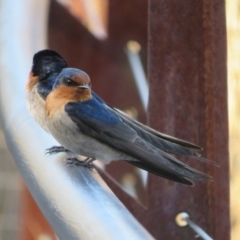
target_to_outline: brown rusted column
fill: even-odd
[[[51,228],[32,197],[25,185],[23,185],[22,196],[22,207],[21,212],[22,210],[20,221],[20,230],[21,228],[20,234],[18,239],[21,240],[26,240],[45,239],[49,239],[53,240],[57,239],[55,235],[55,234]]]
[[[226,34],[224,1],[214,0],[193,1],[189,0],[182,1],[176,0],[149,0],[149,57],[148,65],[150,85],[150,96],[148,120],[151,126],[161,131],[198,144],[204,148],[202,156],[215,161],[221,166],[220,168],[191,159],[181,159],[190,165],[214,177],[214,181],[202,182],[196,182],[195,187],[188,187],[159,178],[151,175],[149,180],[149,206],[147,227],[155,237],[161,236],[161,239],[194,239],[195,233],[190,229],[177,227],[174,220],[177,213],[183,211],[188,212],[193,221],[205,230],[213,239],[229,239],[230,230],[229,215],[229,177],[228,154],[228,136],[226,74]]]

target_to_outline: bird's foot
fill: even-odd
[[[73,164],[77,166],[80,166],[92,169],[94,168],[94,166],[92,162],[97,159],[93,158],[87,157],[89,158],[83,159],[85,160],[80,160],[77,158],[67,158],[66,160],[66,164]]]
[[[53,147],[46,149],[45,152],[46,156],[48,153],[49,155],[56,154],[62,152],[71,152],[67,149],[66,149],[62,146],[53,146]]]

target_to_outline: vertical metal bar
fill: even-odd
[[[193,159],[185,160],[188,164],[214,177],[214,181],[196,183],[193,188],[184,186],[152,176],[149,180],[149,205],[154,209],[161,207],[162,211],[149,211],[149,219],[154,219],[154,224],[150,221],[146,224],[156,238],[161,230],[161,237],[168,239],[193,239],[194,234],[185,228],[178,228],[174,223],[174,219],[177,213],[184,211],[190,214],[193,220],[214,239],[229,239],[230,226],[229,215],[229,177],[228,154],[228,134],[226,76],[226,41],[225,10],[224,1],[216,0],[190,1],[192,0],[181,1],[149,0],[149,78],[150,84],[149,119],[150,125],[164,132],[196,143],[204,147],[203,156],[215,161],[222,167],[218,168],[201,163]]]

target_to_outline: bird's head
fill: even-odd
[[[64,97],[68,94],[69,99],[83,102],[84,101],[90,100],[92,98],[91,91],[91,81],[89,77],[85,72],[78,69],[72,68],[66,68],[62,70],[62,71],[58,76],[54,85],[53,88],[54,92],[57,88],[59,93],[60,91]]]
[[[55,82],[57,75],[65,68],[67,68],[67,64],[63,58],[56,52],[55,51],[46,49],[38,52],[34,55],[32,68],[30,73],[29,78],[27,85],[27,91],[31,91],[34,87],[37,87],[37,90],[43,99],[45,99],[52,89],[53,85]]]

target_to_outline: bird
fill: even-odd
[[[27,105],[30,112],[38,123],[48,132],[46,121],[48,120],[44,111],[44,105],[46,98],[51,91],[57,76],[62,70],[68,67],[66,61],[55,51],[47,49],[46,50],[42,50],[36,53],[33,58],[33,63],[26,89],[27,91]],[[161,133],[133,119],[119,109],[112,107],[103,101],[95,92],[91,91],[92,96],[111,111],[116,114],[125,122],[133,128],[143,138],[155,146],[165,151],[165,152],[179,154],[187,156],[191,156],[200,160],[205,161],[212,162],[201,157],[199,153],[192,150],[201,150],[201,147],[191,143]],[[68,152],[70,151],[62,146],[58,147],[55,146],[47,149],[47,153],[51,154],[61,152]],[[141,167],[151,172],[156,174],[156,169],[152,169],[149,165],[144,167],[144,163],[135,162],[134,165]],[[87,164],[84,166],[91,166]]]
[[[52,89],[54,83],[58,74],[62,71],[62,69],[67,67],[67,64],[63,58],[55,51],[46,49],[38,52],[34,55],[33,60],[32,68],[31,69],[26,87],[26,104],[29,111],[36,121],[41,127],[47,131],[46,123],[46,118],[44,106],[45,104],[45,99]]]
[[[27,108],[35,120],[44,130],[48,132],[47,125],[46,123],[47,119],[45,112],[45,101],[47,96],[52,90],[52,88],[57,76],[63,69],[68,67],[67,63],[62,57],[62,56],[55,51],[50,49],[45,49],[37,52],[33,57],[33,61],[31,70],[29,74],[28,81],[26,87],[26,102]],[[61,146],[53,146],[45,151],[50,154],[60,152],[67,152],[69,151]]]
[[[131,118],[120,110],[110,106],[95,93],[91,88],[91,81],[89,76],[83,71],[79,69],[66,67],[62,69],[60,73],[56,75],[52,90],[48,94],[45,100],[45,107],[46,125],[49,132],[63,147],[73,153],[82,155],[87,157],[85,161],[77,161],[78,165],[92,167],[92,162],[96,159],[105,163],[121,159],[136,166],[154,174],[173,181],[187,185],[193,185],[192,180],[212,179],[212,177],[193,168],[182,162],[169,153],[195,157],[203,161],[209,161],[200,157],[200,154],[194,151],[203,149],[196,145],[180,139],[163,134]]]

